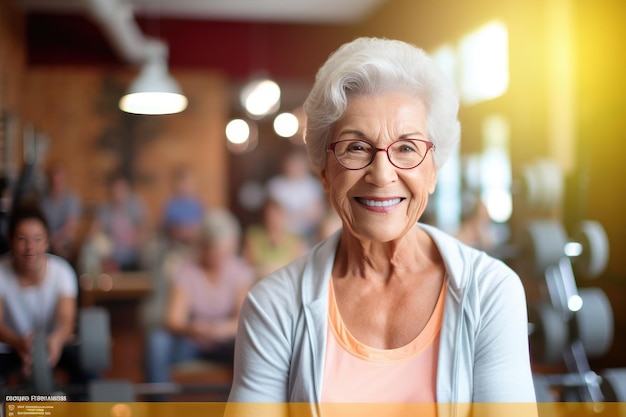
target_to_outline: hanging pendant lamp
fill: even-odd
[[[175,79],[169,74],[164,52],[159,50],[159,48],[152,48],[155,52],[150,55],[144,64],[138,77],[134,80],[130,86],[127,94],[120,99],[119,106],[121,110],[129,113],[150,115],[171,114],[182,112],[187,107],[188,101]]]

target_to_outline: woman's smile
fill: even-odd
[[[363,206],[367,209],[371,211],[380,212],[387,212],[393,209],[406,199],[398,197],[394,198],[385,198],[363,197],[356,197],[355,199],[359,204]]]

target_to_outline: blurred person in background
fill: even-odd
[[[486,252],[491,252],[496,244],[493,222],[489,215],[486,205],[481,201],[480,196],[468,191],[463,193],[463,201],[460,226],[455,235],[456,238],[468,245]]]
[[[120,174],[116,174],[110,178],[107,184],[108,199],[98,206],[94,215],[94,219],[88,234],[83,250],[94,253],[101,263],[100,268],[106,272],[119,271],[134,271],[141,268],[142,245],[146,242],[150,229],[147,210],[143,201],[138,195],[133,192],[130,181]]]
[[[307,242],[303,237],[288,230],[287,225],[287,215],[283,206],[269,197],[263,206],[262,223],[249,226],[245,233],[243,243],[243,254],[251,266],[255,269],[257,280],[265,276],[301,256],[305,254],[308,248]]]
[[[313,248],[308,254],[258,282],[250,291],[242,308],[235,354],[234,379],[229,399],[232,403],[304,403],[315,410],[325,403],[383,403],[386,415],[406,415],[406,404],[424,404],[421,415],[437,415],[439,403],[452,415],[467,415],[467,403],[529,403],[528,416],[536,415],[534,389],[530,366],[525,292],[519,277],[502,262],[468,246],[448,234],[419,222],[436,185],[438,171],[459,139],[458,96],[446,77],[421,49],[401,41],[361,37],[338,48],[318,71],[315,84],[304,105],[307,118],[305,140],[312,164],[343,224],[339,231]],[[230,410],[246,410],[246,404],[235,405]]]
[[[21,369],[21,374],[25,379],[32,375],[33,355],[32,341],[37,332],[45,334],[48,354],[48,362],[51,367],[59,367],[67,371],[70,384],[85,384],[87,375],[81,370],[77,345],[69,343],[74,335],[77,312],[77,278],[73,269],[67,261],[60,257],[47,252],[50,242],[47,221],[43,213],[38,206],[24,203],[13,211],[9,223],[10,251],[0,257],[0,375],[6,378],[10,374]]]
[[[163,328],[154,330],[148,335],[147,346],[147,381],[152,382],[168,382],[170,378],[171,365],[196,359],[201,359],[220,362],[232,365],[234,350],[234,343],[241,304],[254,279],[254,271],[240,255],[241,237],[241,227],[239,221],[231,212],[224,209],[208,209],[201,226],[200,237],[195,256],[179,259],[177,263],[167,266],[170,280],[167,304],[163,319]]]
[[[0,177],[0,255],[6,253],[10,248],[10,239],[8,233],[8,228],[9,218],[12,201],[10,182],[9,177]]]
[[[319,224],[317,232],[317,242],[321,241],[329,237],[342,227],[342,221],[336,211],[331,205],[327,205],[327,208],[325,213]]]
[[[205,207],[196,190],[196,181],[193,172],[188,168],[183,165],[174,169],[172,176],[172,194],[166,202],[163,212],[163,216],[162,220],[165,231],[166,238],[171,241],[184,244],[195,243],[199,235],[200,227],[205,211]]]
[[[320,221],[325,211],[324,191],[318,179],[312,174],[306,152],[300,149],[294,149],[288,154],[283,162],[281,173],[269,179],[267,183],[267,190],[269,198],[279,203],[283,208],[287,216],[286,223],[288,230],[305,238],[309,244],[315,243],[316,231]]]
[[[158,234],[146,244],[143,259],[149,271],[152,285],[150,293],[142,300],[140,308],[140,319],[147,338],[164,331],[163,316],[168,304],[170,279],[176,266],[181,260],[193,255],[196,249],[206,209],[197,192],[195,174],[187,167],[182,165],[174,168],[170,176],[171,194],[163,206],[161,221],[161,227]]]
[[[65,169],[60,163],[56,162],[49,167],[47,174],[47,188],[41,200],[41,206],[47,218],[50,229],[50,251],[66,259],[72,263],[74,262],[75,248],[77,234],[81,213],[81,201],[76,193],[69,188]]]

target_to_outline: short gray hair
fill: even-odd
[[[435,145],[434,158],[437,168],[441,167],[460,138],[460,124],[457,118],[459,103],[458,95],[451,83],[430,57],[421,49],[404,41],[362,37],[343,45],[329,57],[317,73],[315,83],[304,104],[307,121],[305,140],[307,148],[314,170],[319,173],[325,166],[326,158],[326,150],[331,139],[333,125],[344,114],[350,96],[373,95],[398,91],[413,95],[422,100],[427,109],[427,127],[429,138]]]
[[[203,242],[208,243],[218,242],[224,239],[232,239],[236,241],[239,241],[242,232],[240,223],[233,213],[226,209],[222,208],[211,208],[213,209],[208,209],[204,216],[201,226],[201,238]]]

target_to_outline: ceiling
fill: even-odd
[[[221,20],[277,22],[292,23],[347,23],[354,22],[367,16],[377,5],[381,4],[384,0],[109,0],[117,3],[122,7],[129,7],[138,15],[157,15],[168,18]],[[84,0],[17,0],[22,8],[29,11],[46,12],[79,12],[84,10]]]
[[[219,71],[229,78],[235,95],[242,84],[259,74],[272,76],[283,88],[283,100],[285,105],[301,103],[314,79],[316,71],[332,51],[355,36],[354,25],[366,18],[386,0],[15,0],[26,16],[27,62],[29,66],[94,66],[116,68],[133,65],[115,44],[124,40],[125,35],[113,34],[116,42],[98,22],[89,6],[94,2],[118,7],[126,11],[143,36],[162,40],[169,48],[168,64],[172,72],[197,69]]]
[[[163,40],[169,47],[169,65],[173,70],[187,68],[216,69],[235,79],[243,79],[259,72],[264,72],[278,79],[312,80],[316,70],[332,51],[342,43],[353,38],[355,25],[373,13],[385,0],[14,0],[26,15],[27,29],[27,65],[85,65],[116,66],[129,64],[90,14],[88,4],[95,1],[120,8],[125,11],[138,27],[144,36]]]

